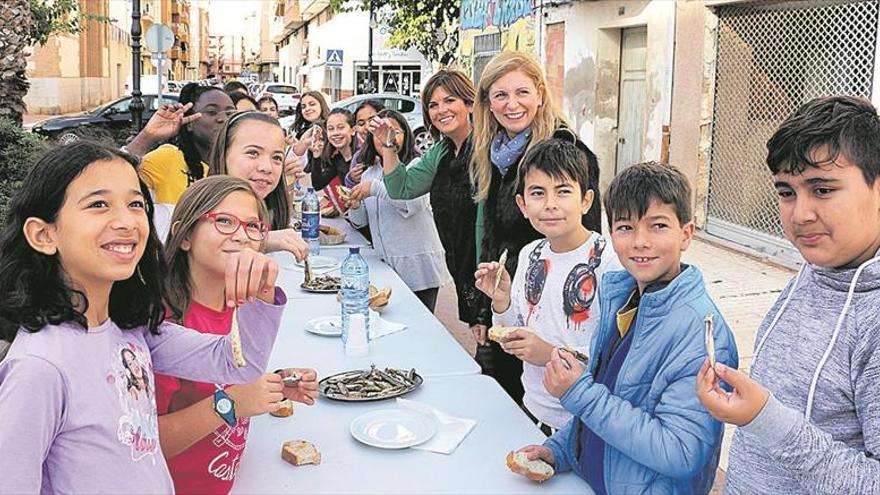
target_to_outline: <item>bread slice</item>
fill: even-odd
[[[532,332],[531,328],[525,327],[509,327],[497,325],[492,327],[488,331],[488,338],[497,342],[501,343],[505,340],[507,335],[512,332],[518,330],[523,330],[528,332]]]
[[[306,464],[315,464],[317,465],[321,463],[321,455],[313,444],[303,440],[292,440],[284,443],[282,449],[282,458],[293,465],[298,466]]]
[[[506,462],[509,469],[515,473],[522,475],[534,481],[542,482],[551,478],[555,473],[554,468],[549,464],[541,459],[529,461],[525,453],[512,451],[507,454]]]
[[[294,414],[294,406],[291,400],[285,398],[279,402],[280,406],[276,411],[269,413],[273,416],[278,417],[288,417]]]

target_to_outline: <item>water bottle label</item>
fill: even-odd
[[[302,237],[305,239],[317,239],[319,235],[320,214],[317,212],[302,212]]]

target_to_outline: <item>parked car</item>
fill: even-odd
[[[52,118],[37,123],[31,128],[33,132],[64,142],[83,137],[114,140],[119,146],[124,143],[129,134],[132,119],[129,107],[131,100],[131,96],[125,96],[89,111],[78,114],[69,115]],[[142,115],[142,124],[146,123],[158,107],[157,94],[146,94],[142,96],[144,101],[145,109]],[[170,93],[161,95],[163,103],[172,103],[178,101],[178,94]]]
[[[174,93],[179,93],[185,83],[184,82],[174,81],[167,81],[167,87],[169,92]]]
[[[255,90],[254,98],[257,99],[264,96],[271,96],[277,101],[279,112],[293,112],[300,100],[300,92],[295,86],[282,83],[265,83]]]

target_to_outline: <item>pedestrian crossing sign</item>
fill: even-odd
[[[325,62],[327,66],[342,66],[343,62],[343,50],[339,49],[329,49],[326,51]]]

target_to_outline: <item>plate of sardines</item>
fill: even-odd
[[[412,391],[423,383],[423,378],[417,373],[415,369],[407,370],[388,368],[381,369],[372,364],[370,369],[349,371],[326,377],[319,382],[319,391],[321,395],[333,400],[355,402],[377,401],[397,397],[408,393]]]
[[[322,276],[313,276],[308,282],[304,282],[299,286],[303,289],[310,292],[325,293],[337,293],[341,287],[341,280],[339,276],[324,275]]]

